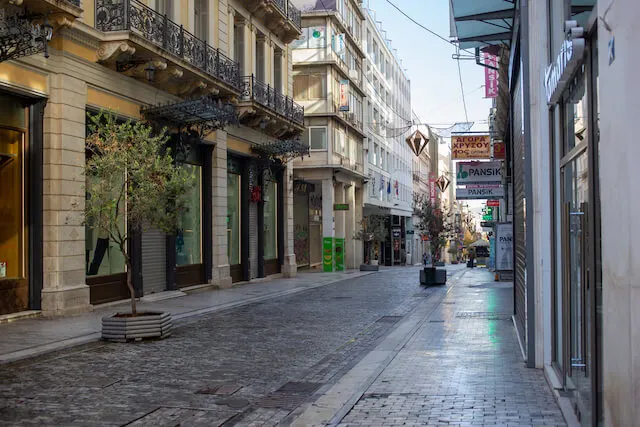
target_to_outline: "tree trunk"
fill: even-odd
[[[133,285],[132,277],[133,273],[132,263],[129,261],[127,261],[127,286],[129,290],[130,294],[131,302],[131,311],[133,315],[136,315],[137,313],[136,303],[135,292]]]

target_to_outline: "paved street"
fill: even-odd
[[[174,334],[169,339],[132,344],[92,343],[0,367],[0,424],[5,425],[107,426],[114,425],[151,426],[273,425],[278,424],[311,425],[328,424],[359,425],[484,425],[563,425],[563,418],[540,371],[525,369],[509,315],[511,311],[510,285],[491,282],[489,272],[457,266],[449,270],[450,281],[446,287],[421,288],[417,283],[418,268],[395,268],[227,310],[178,320]]]

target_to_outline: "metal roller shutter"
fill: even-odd
[[[142,264],[143,286],[143,291],[145,295],[166,290],[166,234],[158,230],[150,230],[143,233],[142,238]]]
[[[255,203],[251,203],[249,207],[249,251],[250,273],[250,278],[253,279],[258,277],[258,205]]]
[[[520,82],[521,75],[518,80],[514,94],[513,127],[513,175],[514,209],[513,225],[514,229],[514,297],[515,323],[519,334],[525,348],[527,348],[527,344],[526,281],[526,210],[525,187],[525,161],[524,136],[522,130],[523,119],[522,114],[522,94]]]

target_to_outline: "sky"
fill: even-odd
[[[466,121],[456,60],[452,59],[455,47],[429,33],[412,22],[398,11],[385,0],[364,0],[364,5],[376,12],[376,20],[382,22],[382,27],[395,48],[411,81],[412,108],[426,124],[444,124]],[[475,122],[474,130],[484,130],[488,128],[487,121],[491,101],[484,98],[484,69],[476,64],[474,60],[461,60],[460,65],[469,121]],[[391,0],[395,5],[421,24],[449,40],[450,33],[449,8],[449,0]]]

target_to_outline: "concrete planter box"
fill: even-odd
[[[165,313],[157,313],[147,312],[145,313],[139,313],[134,317],[130,317],[118,314],[102,318],[102,339],[110,341],[121,342],[154,338],[164,338],[170,335],[173,327],[171,314],[167,312]]]
[[[446,269],[437,269],[434,267],[424,267],[420,272],[420,284],[424,286],[438,285],[442,285],[446,284]]]
[[[360,271],[379,271],[379,267],[376,263],[376,265],[370,264],[372,265],[365,264],[361,264],[360,267]]]

